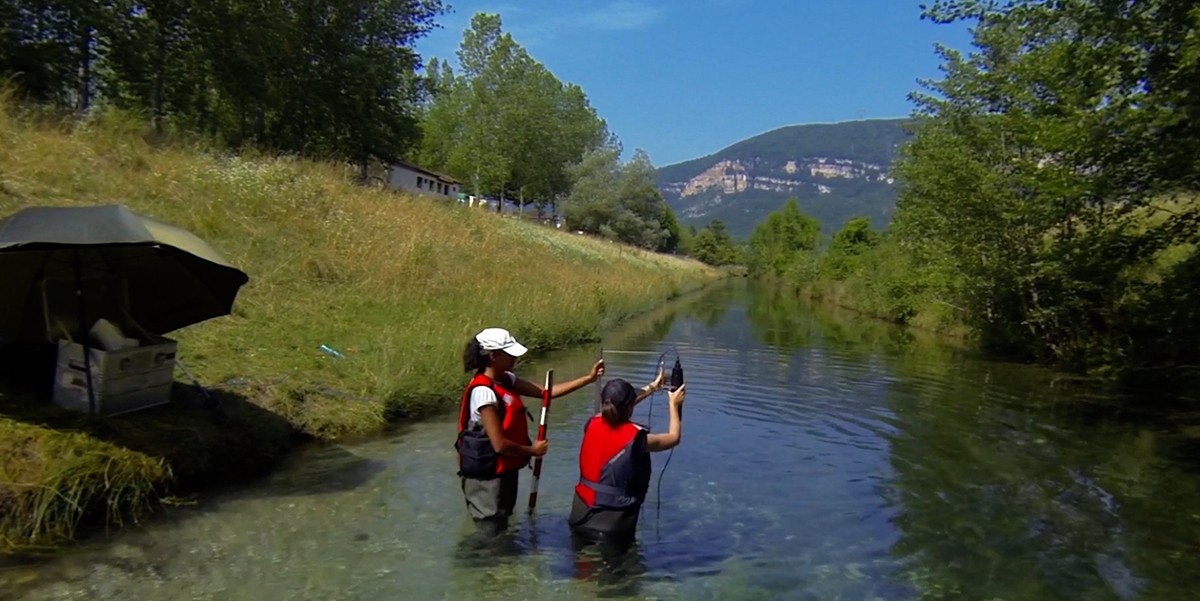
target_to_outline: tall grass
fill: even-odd
[[[166,468],[161,460],[102,441],[82,433],[52,431],[42,427],[5,419],[0,421],[0,450],[6,458],[0,464],[0,538],[5,548],[28,550],[51,545],[71,537],[85,515],[94,514],[104,523],[119,524],[132,514],[134,518],[147,507],[147,500],[155,488],[166,476]]]
[[[56,120],[25,113],[10,101],[0,102],[0,216],[27,206],[123,203],[138,212],[190,229],[250,275],[231,315],[168,334],[179,341],[179,358],[204,384],[229,386],[250,395],[250,402],[299,432],[322,439],[376,431],[397,414],[415,415],[456,401],[462,381],[461,352],[470,335],[486,326],[505,326],[536,352],[594,339],[616,321],[720,276],[717,271],[689,259],[655,254],[504,217],[477,208],[352,184],[353,168],[289,158],[218,153],[193,144],[151,142],[142,120],[118,113],[97,114],[84,121]],[[165,457],[177,462],[187,455],[144,444],[133,455],[118,449],[95,454],[89,466],[134,465],[147,481],[160,482],[164,476],[148,466]],[[5,511],[27,512],[24,503],[6,500],[24,495],[16,477],[30,453],[6,453],[0,462]],[[84,448],[86,436],[42,427],[18,430],[33,439],[54,439],[65,448]],[[99,484],[79,476],[81,498],[117,495],[111,479]],[[225,438],[204,430],[187,445],[206,448]],[[33,488],[62,489],[50,476],[23,476]],[[193,477],[223,468],[213,464],[192,469]],[[319,349],[323,344],[338,350],[345,358],[330,357]],[[48,520],[65,527],[70,509]],[[43,473],[57,472],[61,465],[49,460]],[[237,422],[252,430],[255,418]],[[153,429],[156,419],[141,424]]]

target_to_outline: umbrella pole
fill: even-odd
[[[83,351],[84,368],[87,387],[90,417],[95,417],[95,395],[93,385],[90,357],[90,352],[86,322],[86,315],[82,281],[82,271],[78,248],[73,251],[79,321],[80,320],[81,343]]]

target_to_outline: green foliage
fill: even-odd
[[[962,318],[956,305],[946,299],[955,299],[959,280],[957,274],[940,261],[914,251],[899,241],[890,231],[878,236],[875,242],[856,248],[857,253],[836,252],[834,243],[821,258],[820,277],[809,288],[810,295],[823,298],[835,304],[848,306],[895,323],[904,323],[956,335],[962,335],[960,326]]]
[[[330,2],[219,0],[204,3],[175,0],[73,0],[66,2],[8,0],[0,8],[0,75],[12,77],[23,97],[65,110],[86,110],[106,104],[146,113],[159,136],[171,128],[204,133],[236,149],[246,145],[309,157],[350,161],[365,175],[369,162],[398,159],[419,139],[414,105],[422,89],[414,74],[421,62],[412,45],[433,27],[433,19],[444,11],[440,0],[335,0]]]
[[[421,120],[424,136],[416,155],[419,163],[446,172],[466,182],[468,190],[516,199],[520,204],[536,204],[540,209],[565,196],[571,187],[570,166],[580,161],[586,151],[602,145],[609,136],[605,122],[597,116],[580,87],[559,81],[545,66],[535,60],[503,29],[499,14],[478,13],[473,17],[458,49],[459,74],[448,63],[431,61],[428,78],[432,94],[424,106]]]
[[[689,238],[686,251],[690,256],[707,264],[717,266],[741,264],[744,260],[744,253],[734,242],[727,231],[723,222],[719,220],[715,220]]]
[[[1096,0],[990,2],[953,0],[934,3],[925,16],[938,21],[975,20],[973,53],[940,48],[945,76],[914,96],[919,108],[911,124],[913,139],[902,148],[894,172],[901,183],[895,218],[888,232],[876,236],[865,219],[850,220],[833,238],[809,293],[895,320],[939,328],[967,328],[986,348],[1082,372],[1163,383],[1200,374],[1200,330],[1187,324],[1196,323],[1197,244],[1200,240],[1200,103],[1193,89],[1200,77],[1200,9],[1165,0],[1121,4]],[[760,273],[787,274],[802,281],[812,259],[794,244],[767,243],[766,232],[780,229],[781,212],[768,220],[752,239],[752,262]]]
[[[801,211],[795,199],[790,199],[780,211],[773,212],[754,230],[749,241],[748,264],[753,273],[778,276],[795,272],[798,266],[811,267],[812,263],[810,257],[817,246],[820,236],[820,224],[815,219]],[[811,270],[803,268],[804,273]]]
[[[645,153],[640,150],[624,165],[620,164],[618,148],[606,147],[587,153],[580,162],[569,169],[570,176],[574,183],[562,207],[567,227],[649,249],[666,251],[673,250],[678,245],[679,233],[672,214],[653,184],[654,169]]]
[[[937,21],[975,19],[975,51],[969,55],[942,47],[944,80],[926,83],[930,93],[913,95],[919,107],[913,123],[914,139],[904,147],[894,170],[902,184],[895,219],[888,234],[873,242],[864,223],[849,224],[836,236],[825,258],[820,294],[853,297],[851,303],[892,319],[938,325],[957,322],[971,329],[988,349],[1051,363],[1079,372],[1165,382],[1174,377],[1196,376],[1200,338],[1195,322],[1196,243],[1200,240],[1200,186],[1195,95],[1186,90],[1197,81],[1196,35],[1200,11],[1170,2],[1111,3],[1089,0],[1060,2],[936,2],[926,14]]]
[[[1051,4],[1020,1],[1001,8],[974,2],[936,3],[928,13],[934,20],[981,19],[974,39],[980,51],[970,56],[944,49],[946,80],[929,85],[934,93],[916,97],[923,110],[915,138],[896,169],[905,183],[900,198],[897,233],[912,244],[935,242],[963,283],[958,301],[989,346],[1055,362],[1083,371],[1121,370],[1154,359],[1132,356],[1133,334],[1149,316],[1139,310],[1158,285],[1160,255],[1175,246],[1195,242],[1200,213],[1192,201],[1180,205],[1174,195],[1195,191],[1200,166],[1179,157],[1179,148],[1195,151],[1194,127],[1178,120],[1194,108],[1179,77],[1197,67],[1175,50],[1193,35],[1196,17],[1173,2],[1143,2],[1113,7],[1103,2],[1078,0]],[[1195,340],[1157,359],[1194,361]]]
[[[862,217],[857,217],[848,221],[833,237],[822,263],[822,275],[836,279],[842,279],[861,275],[866,266],[870,251],[880,243],[880,234],[872,229],[869,219]]]
[[[681,248],[684,242],[684,233],[680,227],[674,211],[663,201],[663,211],[660,225],[663,235],[657,249],[658,252],[675,252]]]

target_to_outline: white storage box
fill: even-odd
[[[90,348],[92,381],[97,415],[111,416],[168,403],[173,382],[177,342],[163,338],[154,341],[143,341],[141,346],[112,351]],[[82,345],[59,339],[53,391],[53,402],[61,408],[89,412],[89,399]]]

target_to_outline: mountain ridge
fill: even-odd
[[[910,136],[904,128],[909,118],[888,118],[782,126],[737,142],[705,156],[658,168],[658,189],[683,224],[702,227],[715,219],[722,219],[733,237],[745,239],[762,219],[795,196],[803,210],[818,219],[827,233],[837,230],[847,219],[859,215],[868,216],[876,228],[886,227],[895,204],[896,192],[890,169],[898,148]]]

